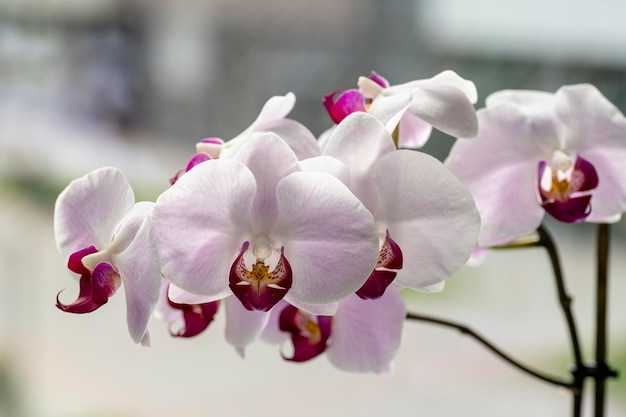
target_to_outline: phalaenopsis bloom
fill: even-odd
[[[133,340],[138,343],[149,344],[147,326],[158,298],[160,283],[160,269],[157,250],[150,219],[153,203],[146,202],[136,203],[133,191],[121,171],[113,168],[103,168],[92,172],[72,182],[58,197],[55,208],[54,228],[57,245],[62,256],[68,263],[68,268],[79,277],[79,296],[72,304],[65,304],[57,298],[57,308],[72,313],[89,313],[103,306],[123,283],[126,296],[128,329]]]
[[[616,222],[626,209],[626,118],[592,85],[563,86],[555,94],[537,91],[502,91],[488,96],[485,108],[478,111],[480,127],[478,136],[469,141],[457,141],[445,163],[471,191],[482,218],[482,224],[479,240],[481,246],[504,244],[536,229],[541,222],[545,212],[562,222]]]
[[[203,302],[221,299],[234,294],[247,310],[269,311],[281,298],[305,310],[309,304],[318,305],[334,303],[359,289],[375,265],[378,254],[378,238],[372,215],[341,181],[325,173],[302,172],[296,155],[281,138],[270,132],[252,135],[232,158],[211,160],[199,164],[185,174],[156,200],[153,218],[164,277],[184,291],[204,297]]]

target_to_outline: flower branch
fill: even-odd
[[[572,390],[575,388],[574,384],[554,376],[548,375],[533,369],[528,366],[523,364],[515,359],[481,335],[467,326],[459,323],[426,315],[414,313],[407,313],[407,319],[421,321],[440,325],[456,329],[464,334],[472,337],[492,352],[505,361],[523,372],[528,374],[545,382]]]

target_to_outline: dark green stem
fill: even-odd
[[[595,369],[594,376],[595,382],[594,417],[603,417],[605,408],[605,394],[606,380],[611,377],[616,377],[618,373],[609,367],[606,360],[608,335],[607,330],[607,304],[608,282],[608,265],[610,238],[610,228],[608,224],[598,224],[597,251],[596,310]]]
[[[422,321],[440,325],[456,329],[462,333],[472,337],[484,346],[502,359],[523,372],[528,374],[548,383],[573,390],[572,384],[556,377],[544,374],[529,367],[514,359],[486,339],[482,336],[465,325],[451,321],[421,314],[411,313],[407,313],[407,319]]]

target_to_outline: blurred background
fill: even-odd
[[[161,322],[151,323],[152,348],[136,347],[127,335],[123,295],[113,297],[107,306],[87,316],[66,315],[54,307],[56,293],[65,287],[73,295],[77,288],[55,248],[51,217],[56,196],[71,180],[99,166],[111,165],[123,169],[140,199],[153,200],[169,186],[168,179],[186,163],[199,139],[210,136],[229,139],[248,127],[269,97],[294,91],[298,101],[290,116],[308,126],[316,136],[332,125],[321,104],[321,96],[337,88],[355,88],[357,77],[375,70],[394,84],[429,77],[448,68],[477,83],[480,108],[489,93],[510,87],[554,91],[564,84],[593,82],[622,111],[626,110],[626,3],[615,0],[532,0],[503,2],[495,0],[325,0],[311,2],[287,0],[0,0],[0,417],[131,417],[190,416],[415,416],[561,416],[571,415],[569,394],[518,373],[462,335],[449,330],[415,322],[407,323],[393,372],[383,375],[350,375],[332,368],[323,357],[300,366],[283,362],[274,346],[253,345],[243,361],[223,340],[223,317],[204,334],[190,341],[170,338]],[[547,258],[541,250],[491,253],[480,267],[466,267],[449,280],[445,291],[438,294],[406,294],[410,309],[466,322],[527,363],[566,377],[571,357]],[[584,224],[565,227],[547,222],[559,244],[587,358],[591,361],[593,328],[594,227]],[[626,282],[625,231],[622,223],[613,228],[610,293],[610,363],[626,371]],[[626,382],[610,380],[609,416],[626,416]],[[436,132],[424,150],[443,160],[454,139]]]

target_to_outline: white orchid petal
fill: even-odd
[[[333,318],[332,331],[332,341],[326,352],[328,358],[331,363],[340,369],[352,372],[378,372],[387,368],[394,357],[400,345],[402,329],[406,314],[405,305],[397,290],[390,288],[379,300],[363,300],[355,295],[350,296],[340,303],[337,313]]]
[[[225,298],[224,302],[226,313],[226,323],[225,336],[228,343],[237,348],[245,348],[258,338],[268,322],[270,315],[269,313],[257,311],[250,311],[245,309],[240,301],[235,296]]]
[[[134,215],[141,216],[143,220],[130,244],[121,252],[112,255],[112,261],[121,276],[126,297],[128,326],[131,337],[136,343],[140,343],[146,334],[148,324],[158,300],[161,286],[161,272],[157,247],[149,213],[142,209],[136,211]]]
[[[98,250],[103,250],[108,246],[120,221],[131,211],[135,202],[135,197],[130,185],[120,170],[113,168],[102,168],[91,172],[82,177],[72,181],[58,197],[55,205],[54,220],[54,230],[57,246],[64,260],[68,259],[71,254],[90,245],[96,246]]]
[[[333,157],[326,155],[316,157],[307,159],[300,161],[301,170],[305,172],[320,172],[327,173],[339,179],[344,184],[349,187],[351,182],[349,168],[344,163]]]
[[[406,112],[400,121],[400,124],[398,130],[398,148],[420,148],[424,146],[430,137],[432,130],[432,125],[412,114]]]
[[[478,123],[475,109],[464,93],[460,90],[453,87],[443,85],[441,86],[431,86],[415,89],[412,93],[412,103],[408,110],[408,112],[420,118],[434,127],[443,132],[455,137],[472,137],[476,135],[478,131]]]
[[[334,157],[344,163],[350,171],[351,184],[350,189],[370,211],[375,212],[376,206],[376,196],[370,174],[372,166],[381,156],[394,151],[395,146],[391,137],[382,124],[374,116],[360,112],[349,115],[337,126],[324,151],[326,155]]]
[[[273,133],[256,133],[233,159],[242,162],[252,172],[256,181],[257,189],[252,208],[251,217],[253,229],[259,233],[268,233],[274,226],[277,214],[276,197],[276,186],[280,180],[289,174],[300,170],[297,158],[286,142]]]
[[[153,216],[163,273],[167,279],[177,286],[187,291],[202,295],[217,295],[223,293],[228,287],[230,268],[244,240],[250,238],[250,212],[256,191],[256,183],[251,171],[238,161],[230,160],[212,160],[198,165],[187,173],[159,197],[155,205]]]
[[[335,314],[338,308],[338,302],[336,302],[325,304],[311,304],[305,303],[291,296],[288,292],[284,299],[284,300],[295,307],[308,313],[317,316],[321,315],[330,316]]]
[[[321,155],[321,149],[314,135],[303,125],[295,120],[287,119],[279,119],[268,122],[256,127],[259,132],[266,132],[275,134],[285,141],[296,155],[298,160],[301,160]]]
[[[277,195],[279,214],[279,221],[275,230],[275,236],[284,242],[285,257],[290,263],[293,273],[293,283],[289,295],[303,303],[320,304],[336,302],[360,288],[374,267],[378,256],[378,236],[371,214],[339,180],[327,174],[320,173],[300,172],[289,175],[278,184]]]
[[[399,246],[403,254],[404,264],[396,277],[396,283],[415,289],[427,288],[442,281],[465,264],[475,246],[480,224],[478,213],[468,190],[436,159],[426,154],[407,150],[399,150],[380,159],[374,168],[373,173],[379,196],[379,211],[377,221],[386,226],[390,236]]]
[[[272,96],[264,105],[253,125],[254,126],[265,123],[269,121],[285,118],[291,111],[295,104],[296,98],[292,91],[283,96]]]
[[[380,95],[374,99],[367,113],[378,119],[385,127],[388,133],[392,134],[395,129],[402,118],[408,110],[412,103],[412,96],[411,91],[402,91],[397,94],[389,95]]]

